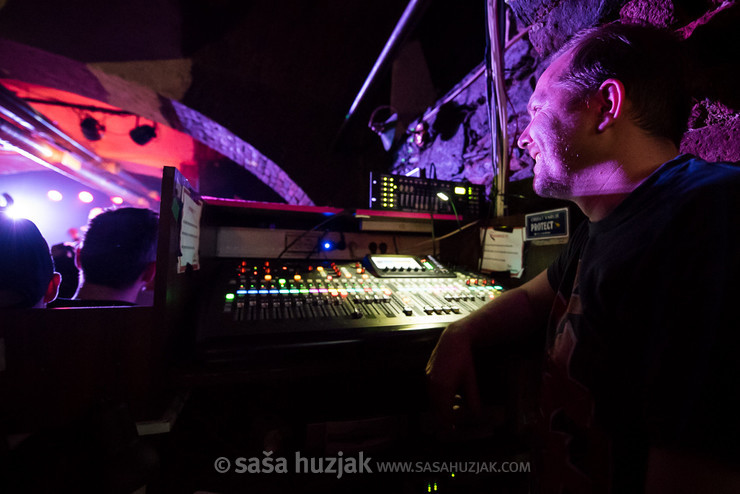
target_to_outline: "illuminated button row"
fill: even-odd
[[[253,279],[248,283],[244,280],[239,280],[239,282],[232,281],[231,284],[236,284],[241,289],[273,289],[314,288],[314,284],[318,288],[322,288],[326,286],[327,288],[348,289],[354,287],[361,290],[364,285],[365,289],[383,289],[376,283],[369,279],[367,274],[363,274],[361,278],[347,279],[334,279],[328,276],[326,280],[315,280],[311,279],[305,280],[287,280],[282,278],[276,281],[272,279],[266,280],[259,280]]]
[[[345,267],[338,267],[332,276],[326,273],[322,268],[323,273],[322,278],[332,281],[334,277],[339,278],[349,279],[353,278],[353,274]],[[355,273],[365,280],[370,278],[368,274],[366,274],[364,268],[357,268]],[[268,273],[261,277],[260,280],[269,282],[274,280],[273,275]],[[303,279],[302,274],[296,274],[291,278],[295,281],[302,281]],[[246,277],[240,277],[239,280],[246,283]],[[278,281],[285,283],[287,279],[282,278]],[[251,279],[255,281],[259,278],[255,277]],[[418,271],[418,268],[414,269]],[[403,268],[400,269],[402,272]]]
[[[346,287],[338,288],[331,287],[327,288],[322,287],[320,288],[311,287],[309,288],[261,288],[239,289],[232,293],[225,294],[226,301],[232,301],[237,297],[244,297],[248,295],[323,295],[340,296],[345,297],[349,294],[360,294],[380,296],[389,298],[392,294],[391,289],[373,289],[369,287],[361,288]]]

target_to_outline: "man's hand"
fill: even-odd
[[[442,421],[442,426],[454,428],[462,417],[479,418],[482,414],[480,398],[475,371],[472,350],[472,328],[464,324],[464,321],[459,321],[447,327],[442,334],[430,357],[426,367],[426,374],[433,403]]]
[[[555,294],[547,279],[546,271],[544,271],[520,287],[505,292],[471,314],[449,325],[442,334],[427,363],[426,372],[431,398],[445,426],[451,427],[463,420],[479,420],[482,416],[481,400],[477,383],[473,354],[474,347],[489,348],[502,344],[521,341],[544,328]]]

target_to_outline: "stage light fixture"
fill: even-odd
[[[88,216],[88,220],[91,220],[100,214],[104,212],[103,208],[99,207],[94,207],[89,211]]]
[[[93,195],[90,192],[86,191],[82,191],[78,194],[78,198],[81,202],[86,203],[91,203],[94,199]]]
[[[80,128],[84,137],[90,141],[96,141],[100,140],[102,136],[102,132],[105,132],[105,127],[98,122],[93,116],[88,116],[80,122]]]
[[[369,128],[380,137],[385,150],[389,151],[392,147],[395,135],[396,126],[398,122],[398,112],[392,107],[387,105],[376,108],[371,115],[368,125]]]
[[[58,202],[62,200],[64,198],[63,197],[62,193],[56,190],[48,190],[47,195],[48,199],[54,202]]]
[[[137,144],[142,146],[147,144],[152,139],[157,136],[156,129],[156,125],[138,125],[138,117],[136,127],[132,129],[129,133],[132,140]]]

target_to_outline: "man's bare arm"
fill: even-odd
[[[480,400],[474,368],[473,355],[473,348],[523,340],[545,326],[546,320],[555,295],[544,271],[522,286],[504,293],[473,313],[449,325],[442,334],[428,361],[426,371],[432,399],[443,419],[448,424],[452,423],[453,406],[456,394],[460,394],[472,413],[476,415],[480,413]]]

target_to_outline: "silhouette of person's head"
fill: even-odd
[[[0,308],[36,308],[43,307],[56,298],[61,277],[55,270],[48,244],[34,223],[26,219],[12,219],[0,211]]]
[[[79,270],[76,264],[75,257],[76,250],[74,246],[64,243],[59,243],[51,246],[51,253],[56,271],[62,275],[62,281],[59,290],[59,297],[67,299],[72,298],[76,292],[79,284]]]
[[[134,302],[138,292],[154,278],[155,268],[158,225],[158,215],[151,210],[135,208],[122,208],[104,211],[90,221],[77,257],[77,261],[82,273],[81,285],[75,298],[82,299],[108,299]]]

